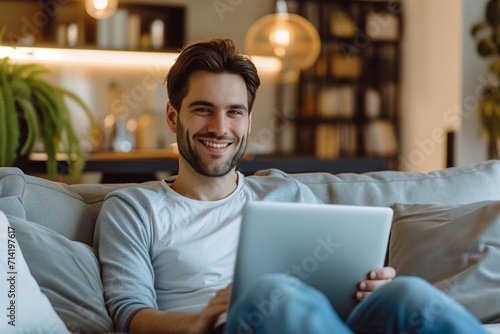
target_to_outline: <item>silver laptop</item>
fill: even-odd
[[[287,273],[295,276],[324,293],[340,317],[345,320],[357,303],[354,296],[359,282],[367,277],[370,270],[383,267],[387,249],[393,213],[392,209],[383,207],[352,206],[324,204],[310,204],[259,202],[248,202],[244,209],[233,282],[231,290],[229,308],[233,305],[243,291],[262,275],[270,273]]]

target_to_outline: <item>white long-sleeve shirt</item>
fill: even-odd
[[[156,187],[147,189],[139,187],[125,188],[109,194],[104,203],[97,221],[95,235],[95,244],[99,252],[106,303],[118,332],[128,331],[129,323],[134,314],[145,307],[173,312],[196,313],[201,311],[216,292],[231,283],[233,273],[243,205],[250,200],[317,203],[318,201],[308,187],[276,170],[267,177],[238,175],[238,185],[236,190],[226,198],[215,201],[201,201],[183,197],[171,189],[166,181],[159,181]]]

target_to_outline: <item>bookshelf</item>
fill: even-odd
[[[360,157],[370,157],[394,159],[398,153],[399,98],[402,18],[402,6],[400,1],[354,0],[288,0],[289,11],[305,17],[315,25],[320,35],[322,42],[321,54],[315,65],[301,73],[298,86],[298,113],[294,120],[296,131],[296,153],[328,159]]]

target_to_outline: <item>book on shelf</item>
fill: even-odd
[[[397,105],[398,85],[393,81],[389,81],[384,83],[381,88],[382,92],[383,100],[386,101],[384,108],[385,115],[389,117],[393,117],[398,114]]]
[[[358,146],[357,141],[357,133],[355,125],[352,124],[340,125],[322,124],[317,126],[315,134],[316,135],[315,142],[315,154],[317,158],[324,159],[334,159],[343,156],[353,156],[356,154]]]
[[[353,124],[347,124],[340,127],[340,154],[343,156],[355,156],[357,152],[358,147],[357,140],[357,127]]]
[[[345,54],[342,52],[335,52],[331,55],[330,62],[330,75],[335,78],[356,78],[360,77],[362,70],[362,62],[361,57],[355,54]]]
[[[350,15],[339,7],[335,7],[330,16],[330,34],[335,37],[344,38],[354,37],[356,30],[355,22]]]
[[[317,158],[324,159],[332,159],[340,157],[340,134],[338,130],[338,126],[326,124],[322,124],[317,126],[316,130],[315,147],[315,154]]]
[[[379,117],[381,113],[381,97],[379,91],[375,89],[370,87],[365,90],[364,95],[364,104],[365,115],[366,117],[371,119]]]
[[[343,85],[340,86],[329,87],[320,91],[318,100],[318,112],[321,117],[332,118],[338,117],[345,118],[350,118],[354,116],[355,110],[355,94],[353,86]]]
[[[391,156],[397,153],[398,149],[398,142],[393,124],[387,120],[375,120],[365,125],[364,130],[364,144],[366,153],[371,156]]]
[[[388,41],[397,40],[399,37],[399,20],[397,16],[388,12],[384,11],[370,11],[366,16],[365,32],[372,40],[381,41]]]

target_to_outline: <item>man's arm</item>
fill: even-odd
[[[128,198],[126,194],[109,196],[104,203],[97,220],[94,242],[98,250],[101,267],[101,272],[107,308],[115,324],[115,330],[119,332],[127,332],[132,316],[143,308],[157,308],[156,295],[154,288],[154,271],[149,254],[151,237],[150,224],[146,221],[147,213],[141,212],[146,210],[139,205],[130,205],[134,201]]]
[[[202,334],[211,332],[219,316],[223,313],[227,311],[227,305],[229,293],[229,287],[219,291],[210,301],[203,311],[199,314],[175,314],[153,309],[144,309],[136,313],[130,322],[129,331],[137,334],[144,333],[154,333],[175,334],[179,333]]]

